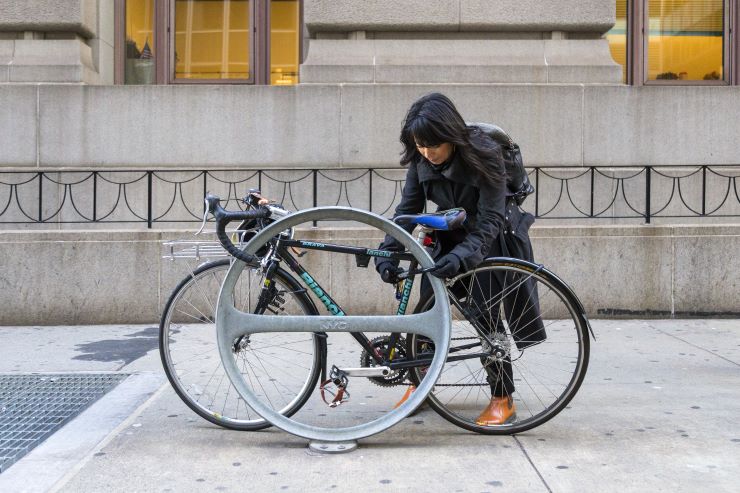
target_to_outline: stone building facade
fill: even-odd
[[[493,121],[506,128],[523,149],[527,166],[544,168],[553,179],[596,167],[619,178],[649,166],[667,166],[661,173],[676,176],[718,165],[736,195],[740,149],[736,144],[740,94],[737,77],[737,41],[723,34],[721,81],[680,81],[624,80],[625,69],[614,61],[607,35],[619,24],[618,0],[389,0],[219,1],[221,22],[232,19],[216,40],[204,41],[212,29],[195,29],[202,2],[195,0],[138,0],[149,27],[131,26],[133,0],[0,0],[0,169],[5,183],[19,183],[34,173],[59,173],[55,191],[44,190],[43,208],[64,203],[73,173],[223,170],[357,170],[397,168],[398,133],[405,110],[416,97],[435,90],[449,94],[469,121]],[[573,284],[592,316],[620,313],[643,315],[738,314],[738,259],[740,199],[728,201],[723,215],[655,219],[650,223],[621,217],[631,203],[611,204],[599,219],[539,221],[532,232],[539,258]],[[10,309],[3,312],[0,323],[154,321],[176,276],[160,258],[157,240],[175,235],[173,225],[66,223],[66,209],[48,221],[8,221],[0,225],[5,290],[0,299]],[[595,186],[592,178],[591,199],[634,192],[620,178]],[[39,199],[17,184],[0,189],[0,206]],[[110,266],[99,253],[111,249],[125,274],[105,288]],[[210,64],[198,58],[197,43],[221,46],[221,58]],[[538,205],[541,213],[564,192],[543,183]],[[682,192],[697,200],[714,175],[711,167],[709,180],[694,182]],[[729,2],[723,22],[727,30],[737,23],[736,2]],[[51,278],[59,290],[72,278],[65,300],[41,280]],[[223,47],[246,36],[244,56]],[[38,299],[43,309],[29,316],[25,303]],[[638,17],[643,2],[629,2],[633,25]],[[33,258],[51,259],[58,274],[36,263]],[[668,179],[659,194],[671,194],[677,181]],[[0,217],[22,216],[12,205]],[[629,64],[633,75],[642,59],[636,55]],[[639,40],[627,44],[636,53]],[[199,184],[190,195],[203,194]]]

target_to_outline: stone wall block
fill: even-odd
[[[609,49],[609,45],[607,39],[587,40],[574,40],[565,39],[561,40],[543,40],[545,57],[548,65],[566,66],[571,65],[603,65],[611,67],[621,67],[612,58]]]
[[[189,87],[160,86],[114,87],[76,87],[50,86],[41,88],[41,162],[45,165],[101,166],[132,166],[143,165],[151,167],[183,166],[199,168],[206,165],[271,167],[322,166],[338,161],[339,88],[323,86],[272,87],[266,86],[211,86]]]
[[[300,67],[301,84],[312,83],[332,83],[337,81],[341,81],[345,83],[375,83],[375,67],[372,65],[340,65],[302,64]]]
[[[80,82],[85,78],[86,72],[80,65],[49,65],[27,66],[14,65],[10,67],[9,77],[10,82],[27,83],[32,83],[36,82],[40,83],[47,82],[70,83],[76,83]]]
[[[406,0],[393,2],[389,0],[366,2],[359,0],[350,0],[339,3],[329,0],[307,0],[304,7],[304,18],[310,32],[393,31],[555,31],[606,32],[615,22],[614,0],[591,0],[587,1],[571,0],[560,1],[552,0],[543,1],[533,0]]]
[[[398,161],[398,135],[406,110],[417,97],[436,90],[451,95],[468,121],[494,121],[506,129],[521,146],[527,166],[613,166],[737,164],[740,156],[731,122],[740,109],[737,87],[645,87],[557,85],[454,84],[342,85],[307,84],[296,87],[201,86],[197,87],[114,87],[40,86],[40,165],[143,169],[167,167],[213,168],[238,166],[263,169],[305,167],[394,167]],[[3,85],[0,95],[5,110],[0,117],[0,162],[4,166],[24,166],[36,164],[36,88],[19,85]],[[707,185],[712,194],[706,208],[717,207],[726,190],[727,179],[709,173]]]
[[[374,64],[375,54],[375,43],[371,40],[311,40],[309,49],[306,58],[300,67],[301,83],[322,83],[338,81],[364,83],[370,83],[375,82]]]
[[[437,66],[427,65],[378,65],[375,70],[375,82],[380,83],[447,83],[452,80],[458,82],[463,80],[467,83],[547,83],[548,71],[545,66],[508,65],[483,66],[479,65],[441,65]]]
[[[476,83],[500,83],[547,82],[546,70],[543,53],[544,44],[540,41],[530,40],[519,41],[501,40],[476,41],[466,40],[442,41],[405,40],[401,41],[375,40],[376,54],[374,61],[376,68],[376,81],[380,83],[442,83],[453,82]]]
[[[100,39],[93,39],[89,42],[92,52],[92,56],[95,63],[96,69],[100,76],[99,83],[103,85],[114,85],[114,50],[113,45],[106,42]]]
[[[0,65],[6,65],[12,61],[15,47],[14,40],[8,39],[0,39]]]
[[[97,38],[112,46],[114,45],[115,41],[114,37],[115,23],[114,2],[104,0],[98,1],[98,21]]]
[[[310,48],[308,52],[308,56],[302,65],[310,65],[314,64],[323,65],[347,65],[351,66],[356,65],[372,65],[376,52],[377,41],[373,40],[348,40],[319,39],[310,41]]]
[[[459,86],[410,85],[379,86],[347,85],[343,87],[342,108],[342,162],[349,166],[391,167],[398,163],[401,146],[398,139],[407,108],[419,97],[430,92],[440,91],[451,97],[463,116],[470,122],[494,122],[506,129],[522,148],[525,161],[528,165],[581,165],[581,88],[576,86]],[[539,115],[535,121],[531,115]]]
[[[735,253],[740,248],[738,225],[696,226],[549,226],[538,223],[531,231],[536,258],[570,285],[582,301],[590,318],[621,316],[694,316],[708,317],[737,314],[740,296],[739,265]],[[157,323],[164,303],[174,287],[193,268],[207,259],[174,262],[163,260],[162,239],[193,239],[191,230],[161,232],[155,231],[78,231],[0,232],[0,302],[4,308],[0,313],[0,324]],[[392,313],[396,307],[392,289],[380,281],[372,265],[367,268],[357,267],[353,256],[310,251],[300,260],[348,313]],[[365,227],[339,227],[311,228],[309,224],[296,230],[296,238],[331,243],[376,246],[384,235],[377,230]],[[213,240],[213,234],[206,234],[198,240]],[[322,313],[322,304],[315,300]]]
[[[596,40],[544,40],[545,57],[548,70],[547,82],[578,83],[620,83],[622,74],[622,67],[614,62],[609,51],[609,46],[606,39]]]
[[[461,29],[469,31],[529,31],[606,32],[615,24],[615,0],[519,0],[460,0],[460,13]]]
[[[36,162],[36,145],[37,141],[36,122],[36,110],[37,88],[26,86],[5,86],[0,86],[0,134],[0,164],[7,166],[34,166]]]
[[[94,37],[97,32],[97,18],[98,0],[0,0],[0,31],[31,31],[54,32],[74,32],[88,38]],[[100,0],[106,3],[114,3],[109,0]]]
[[[120,233],[105,235],[92,235],[88,232],[58,234],[52,237],[36,233],[17,234],[9,241],[5,234],[0,243],[1,258],[14,260],[4,264],[0,274],[0,302],[5,308],[2,312],[0,323],[26,325],[90,324],[129,320],[133,323],[150,323],[158,319],[157,306],[159,279],[158,263],[159,241],[157,234]]]
[[[80,39],[74,40],[15,40],[15,48],[13,62],[10,66],[10,82],[76,82],[97,83],[98,75],[94,66],[91,48]]]
[[[740,113],[740,87],[658,87],[601,86],[585,88],[584,113],[584,161],[593,165],[621,165],[638,164],[649,165],[718,164],[738,164],[738,154],[736,145],[737,129],[733,118],[728,116]]]
[[[615,67],[602,65],[600,66],[583,66],[572,65],[568,66],[549,66],[547,72],[547,81],[550,83],[581,83],[585,84],[600,83],[617,83],[621,78],[621,67],[617,66]]]
[[[721,313],[737,315],[740,308],[740,248],[740,236],[718,227],[717,236],[694,236],[689,228],[676,227],[674,256],[675,272],[674,284],[675,296],[675,311],[685,316]]]
[[[536,260],[546,266],[571,286],[583,303],[587,313],[594,318],[609,316],[614,310],[649,311],[671,312],[671,272],[672,268],[671,251],[672,239],[668,236],[646,237],[641,235],[593,237],[560,236],[552,227],[540,233],[534,233],[532,239]]]
[[[456,63],[462,65],[480,63],[488,65],[544,65],[544,42],[539,40],[460,40],[372,40],[377,64],[401,65],[426,64],[439,66]],[[334,41],[334,45],[342,43]]]
[[[9,81],[9,64],[12,62],[14,50],[14,40],[4,40],[0,39],[0,83],[7,82]]]
[[[548,65],[545,50],[546,44],[541,40],[428,40],[408,39],[342,40],[321,39],[312,41],[308,57],[302,65],[302,83],[340,82],[415,83],[548,83]],[[613,71],[595,70],[603,67],[591,62],[592,54],[578,57],[579,49],[569,50],[575,54],[561,70],[563,79],[582,81],[579,72],[583,72],[586,79],[593,82],[618,81],[611,75]],[[609,68],[613,69],[610,55],[605,52]],[[559,51],[551,49],[556,60]]]
[[[338,32],[361,31],[409,31],[422,30],[426,31],[459,30],[460,10],[457,0],[405,0],[401,1],[385,0],[378,0],[371,2],[360,0],[347,0],[340,2],[329,0],[307,0],[304,5],[304,21],[310,33],[340,31]]]

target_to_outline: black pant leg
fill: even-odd
[[[473,316],[479,321],[481,327],[489,333],[489,338],[498,333],[506,343],[510,342],[504,325],[499,314],[501,313],[500,307],[501,303],[496,303],[489,307],[488,303],[494,297],[498,298],[498,295],[501,291],[501,282],[494,276],[487,272],[480,274],[476,274],[472,282],[465,282],[465,285],[459,284],[452,287],[453,293],[460,298],[465,298],[473,312]],[[486,358],[479,358],[487,374],[487,380],[491,388],[491,395],[498,397],[511,395],[515,390],[513,378],[513,370],[510,357],[506,356],[503,361],[488,363]],[[422,297],[431,293],[432,288],[426,274],[424,274],[421,283],[421,289]],[[448,249],[443,249],[441,255]],[[470,276],[467,281],[471,280]]]
[[[496,277],[488,272],[477,273],[474,278],[466,281],[465,291],[471,298],[468,305],[471,310],[471,315],[475,317],[481,328],[486,331],[489,338],[495,342],[497,337],[505,345],[510,345],[510,340],[506,332],[506,328],[502,318],[501,303],[496,301],[501,290],[501,286]],[[491,361],[486,357],[481,357],[481,362],[487,374],[487,380],[491,388],[492,396],[500,397],[512,394],[515,390],[513,378],[513,370],[510,357],[508,355],[501,361]]]

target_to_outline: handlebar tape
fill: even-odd
[[[254,264],[256,257],[253,255],[247,254],[237,247],[231,240],[225,230],[227,224],[233,221],[242,221],[252,219],[268,218],[271,214],[270,210],[264,209],[231,212],[227,211],[220,206],[220,200],[218,197],[208,194],[205,199],[209,212],[216,218],[216,232],[217,238],[226,251],[232,256],[249,264]]]

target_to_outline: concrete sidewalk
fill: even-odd
[[[592,346],[590,369],[583,386],[567,410],[542,427],[514,437],[479,436],[454,427],[427,408],[384,433],[361,441],[357,451],[344,455],[318,456],[307,452],[306,441],[274,429],[253,433],[225,431],[200,419],[181,403],[164,378],[156,349],[156,329],[150,326],[0,327],[0,373],[108,371],[128,373],[132,376],[0,476],[0,491],[108,491],[472,491],[737,491],[740,483],[740,320],[596,321],[592,322],[598,339]]]

